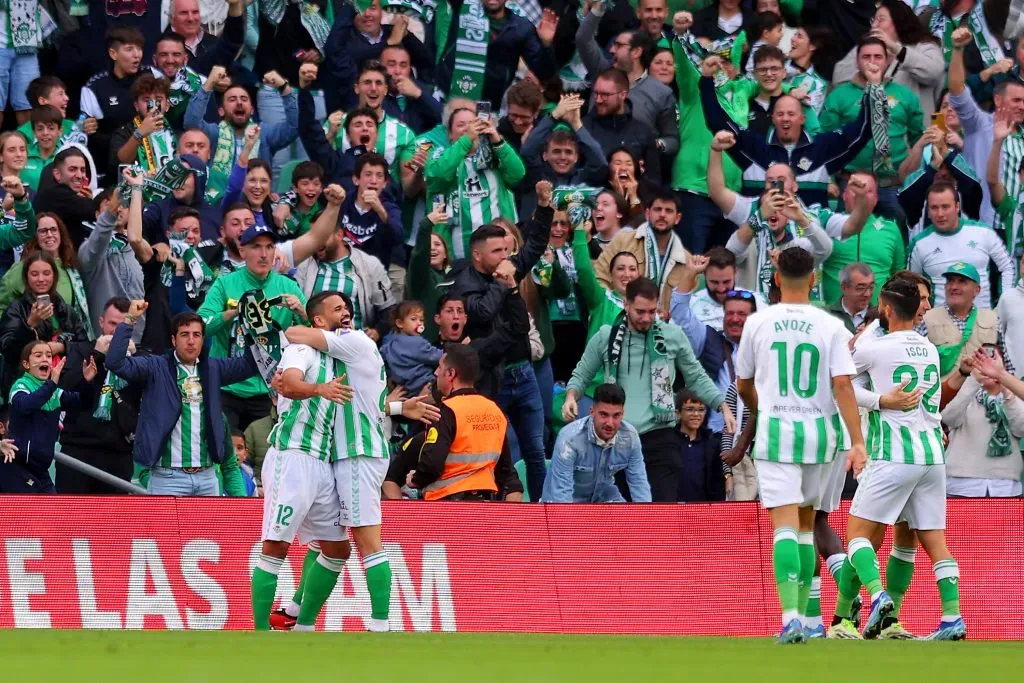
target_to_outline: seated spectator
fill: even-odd
[[[407,479],[410,486],[420,489],[425,500],[470,501],[490,500],[521,501],[523,488],[512,463],[507,434],[507,421],[497,404],[477,392],[473,387],[479,375],[480,363],[478,353],[469,345],[447,345],[436,372],[437,388],[442,398],[440,420],[429,431],[416,468]]]
[[[78,249],[78,257],[81,264],[82,279],[89,298],[89,309],[95,311],[102,310],[106,302],[115,297],[124,297],[132,300],[145,298],[145,291],[143,271],[136,254],[142,239],[143,178],[139,175],[133,175],[126,170],[126,178],[131,187],[131,201],[127,211],[122,211],[119,193],[114,190],[106,207],[97,214],[93,231]],[[137,344],[141,344],[145,326],[145,319],[133,330],[137,336],[132,339]]]
[[[106,171],[110,179],[119,179],[118,167],[125,164],[136,165],[145,173],[156,173],[175,156],[175,137],[165,117],[169,107],[168,96],[169,82],[165,79],[157,79],[150,73],[143,73],[135,80],[130,90],[135,113],[131,120],[116,130],[111,137],[110,156]]]
[[[87,237],[87,229],[83,224],[92,222],[96,218],[92,190],[90,186],[89,167],[85,154],[75,147],[69,147],[57,153],[52,163],[43,169],[33,206],[39,211],[52,211],[62,219],[72,240],[76,249]]]
[[[26,258],[36,252],[45,252],[53,259],[57,269],[57,291],[63,301],[69,303],[84,323],[87,332],[91,331],[88,301],[78,256],[62,220],[55,213],[45,212],[36,215],[28,204],[16,203],[16,210],[26,218],[26,227],[34,236],[25,246],[21,259],[13,264],[0,282],[0,309],[6,309],[10,302],[24,293],[23,270]]]
[[[68,344],[66,368],[60,379],[60,388],[72,390],[83,382],[83,368],[93,361],[99,373],[98,396],[96,409],[69,413],[64,419],[60,439],[61,452],[129,482],[133,475],[132,449],[139,407],[140,387],[130,385],[106,368],[106,357],[114,330],[129,311],[130,302],[122,297],[115,297],[107,302],[106,308],[100,312],[96,328],[100,336],[94,341],[76,341]],[[119,494],[120,490],[58,462],[56,466],[56,486],[59,493],[80,495]],[[128,354],[136,355],[135,345],[129,344]]]
[[[389,377],[392,382],[403,387],[407,395],[414,396],[431,381],[443,353],[422,336],[424,329],[424,309],[420,302],[413,300],[407,300],[398,304],[392,311],[392,331],[385,336],[381,345],[380,352],[385,361]]]
[[[1022,477],[1024,469],[1019,442],[1024,435],[1024,401],[1010,389],[1015,377],[1004,368],[1001,355],[994,345],[985,345],[976,355],[975,369],[964,381],[957,394],[942,410],[942,421],[949,429],[949,442],[945,450],[947,495],[954,497],[1016,497],[1022,494]]]
[[[34,340],[25,344],[20,354],[19,371],[23,373],[14,383],[9,397],[10,409],[8,432],[18,450],[18,454],[12,461],[5,458],[0,464],[0,493],[56,493],[55,487],[48,473],[60,432],[60,420],[65,411],[88,408],[91,400],[89,385],[97,376],[97,367],[92,358],[82,362],[82,382],[76,392],[57,388],[66,359],[54,360],[50,344],[41,340]]]
[[[226,492],[232,496],[246,495],[237,461],[222,414],[221,387],[259,377],[259,371],[251,353],[228,359],[210,357],[204,346],[205,325],[198,315],[191,313],[178,314],[171,322],[173,352],[158,356],[128,356],[132,327],[146,309],[145,301],[132,301],[128,314],[115,330],[106,359],[106,366],[125,381],[143,385],[133,455],[135,463],[145,470],[141,477],[151,495],[198,496],[217,496],[220,490],[214,466],[219,465]]]
[[[724,501],[731,490],[731,469],[721,461],[721,434],[712,432],[707,426],[708,408],[691,392],[684,390],[676,397],[679,409],[681,444],[682,450],[678,497],[678,502],[701,502]]]
[[[21,372],[22,352],[28,342],[36,340],[47,342],[53,356],[63,356],[66,352],[66,346],[73,341],[86,341],[87,337],[83,321],[72,308],[62,299],[57,290],[58,273],[56,263],[48,253],[37,251],[24,259],[22,274],[24,294],[11,302],[4,313],[0,327],[0,349],[5,361],[3,384],[4,392]]]
[[[121,25],[110,28],[105,37],[108,58],[113,62],[112,67],[93,76],[81,90],[81,110],[85,115],[98,121],[97,131],[89,137],[89,149],[94,159],[98,159],[101,163],[110,158],[111,138],[114,132],[130,121],[133,115],[133,100],[130,90],[140,71],[145,41],[144,35],[134,26]]]
[[[555,186],[583,184],[597,186],[603,185],[607,177],[607,163],[600,145],[583,126],[580,112],[583,102],[578,95],[564,95],[553,111],[540,119],[523,145],[520,154],[527,168],[523,187],[532,187],[540,180],[548,180]],[[536,205],[536,194],[527,192],[520,203],[520,213],[524,216],[531,216]],[[571,132],[563,128],[567,125],[571,128]]]
[[[642,503],[651,502],[651,490],[647,478],[639,436],[633,426],[623,420],[626,397],[622,388],[613,384],[601,384],[595,391],[590,414],[567,425],[560,431],[554,446],[550,466],[545,480],[541,503],[582,503],[627,502],[616,483],[618,477],[624,478],[631,502]]]

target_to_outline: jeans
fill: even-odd
[[[508,418],[519,444],[522,459],[526,461],[527,477],[526,484],[531,500],[539,501],[542,495],[544,480],[546,475],[545,456],[543,441],[544,418],[540,391],[533,367],[528,363],[522,366],[505,369],[501,388],[497,397],[497,402]]]
[[[257,105],[261,125],[279,124],[285,122],[285,111],[282,99],[277,91],[267,86],[261,85],[257,93]],[[272,166],[274,183],[274,187],[282,169],[289,161],[300,161],[310,159],[300,140],[297,137],[289,147],[280,150],[274,154]],[[326,110],[322,91],[315,91],[313,95],[317,121],[326,120]]]
[[[546,358],[540,361],[533,363],[533,367],[542,401],[544,425],[545,430],[543,442],[547,451],[549,446],[553,445],[553,438],[551,420],[554,391],[554,378],[550,358]]]
[[[682,470],[682,457],[680,437],[676,428],[663,428],[650,431],[640,436],[645,466],[652,495],[652,502],[667,502],[674,503],[678,501],[679,480]]]
[[[187,496],[220,496],[220,490],[214,467],[208,467],[194,474],[177,468],[152,467],[147,491],[152,495]]]
[[[685,248],[692,254],[704,254],[711,246],[724,246],[737,227],[725,218],[721,210],[709,197],[686,191],[678,191],[682,217],[675,229]]]
[[[10,103],[15,111],[28,111],[33,108],[27,96],[27,89],[31,81],[40,76],[38,58],[37,54],[17,54],[14,49],[0,48],[0,113]]]

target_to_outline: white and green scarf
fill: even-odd
[[[170,86],[168,99],[170,106],[168,114],[176,119],[183,117],[186,108],[192,97],[201,89],[205,79],[186,65],[177,72]]]
[[[987,457],[1004,457],[1012,453],[1012,435],[1008,418],[1005,412],[1002,395],[992,396],[983,387],[976,394],[976,400],[985,410],[986,419],[993,428],[993,432],[988,442],[986,453]]]
[[[112,413],[113,396],[114,392],[122,390],[128,384],[125,380],[108,370],[105,376],[104,382],[101,388],[97,406],[93,414],[94,418],[100,421],[110,421]]]
[[[187,295],[193,299],[208,291],[216,277],[216,275],[199,254],[197,250],[180,239],[172,238],[169,242],[171,253],[175,258],[183,259],[185,266],[185,286]],[[160,275],[162,284],[166,287],[170,288],[174,272],[174,265],[168,260],[162,265]]]
[[[985,67],[990,67],[1005,57],[998,40],[990,31],[984,14],[983,3],[979,0],[967,15],[967,23],[980,54]],[[945,62],[949,63],[952,50],[952,35],[958,24],[941,11],[935,11],[931,18],[929,28],[932,34],[941,40],[943,44]]]
[[[174,135],[169,125],[165,122],[164,129],[155,131],[144,137],[137,150],[137,159],[139,165],[145,173],[156,173],[175,156],[175,142]],[[137,129],[142,123],[142,118],[137,115],[133,119],[133,124]]]
[[[268,22],[276,26],[280,23],[284,16],[287,4],[300,5],[300,20],[303,27],[307,32],[318,50],[323,53],[327,38],[332,27],[321,14],[317,5],[305,0],[260,0],[259,9]]]
[[[682,246],[681,239],[672,231],[669,243],[666,248],[664,255],[659,255],[654,229],[646,222],[640,228],[646,228],[646,235],[643,240],[646,260],[645,275],[659,286],[659,292],[663,287],[671,269],[668,266],[672,252],[677,243]]]
[[[217,203],[226,188],[227,179],[236,160],[236,153],[240,149],[250,130],[255,126],[252,122],[248,123],[241,137],[241,144],[235,133],[235,129],[227,122],[223,120],[218,125],[218,134],[214,151],[210,165],[210,173],[207,184],[206,197],[208,203]],[[258,158],[261,140],[257,139],[250,153],[250,159]]]
[[[17,54],[34,54],[41,48],[45,40],[57,29],[57,25],[50,16],[41,6],[40,0],[0,0],[0,10],[6,11],[8,40]]]
[[[875,150],[872,160],[872,169],[876,176],[883,177],[891,177],[896,175],[896,169],[890,153],[889,127],[890,121],[890,110],[887,95],[882,84],[866,84],[865,88],[869,95],[869,109],[871,129]]]
[[[72,306],[83,322],[88,335],[90,339],[94,338],[91,320],[86,292],[82,278],[77,269],[65,266],[65,271],[71,284],[73,296]]]
[[[452,78],[448,93],[449,97],[463,97],[474,100],[482,100],[487,60],[487,54],[490,30],[490,25],[481,0],[464,0],[458,19],[456,29],[455,60]]]
[[[659,320],[654,322],[649,332],[644,335],[646,347],[640,371],[641,377],[644,373],[646,360],[650,356],[651,396],[654,421],[667,426],[676,423],[677,417],[672,387],[673,381],[673,359],[668,356],[663,329],[663,322]],[[623,351],[623,344],[627,329],[627,316],[623,312],[612,326],[609,337],[605,375],[606,382],[615,383],[618,377],[619,366]]]
[[[235,344],[231,351],[231,356],[242,357],[247,351],[251,352],[270,393],[272,400],[276,401],[276,394],[270,385],[280,360],[283,348],[286,344],[281,327],[272,317],[271,308],[282,303],[283,297],[277,296],[268,298],[262,290],[249,290],[240,297],[238,306],[239,314],[236,318],[233,334]]]
[[[384,0],[380,3],[383,9],[389,12],[406,14],[421,21],[426,25],[432,22],[437,10],[437,4],[436,0]],[[366,0],[357,0],[356,5],[362,13],[371,3]]]

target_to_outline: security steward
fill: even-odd
[[[478,352],[468,345],[448,345],[435,374],[438,391],[443,398],[440,406],[441,416],[437,424],[427,430],[416,468],[409,473],[407,480],[409,486],[420,490],[421,498],[429,501],[498,500],[521,502],[523,487],[513,467],[507,436],[507,420],[498,405],[475,390],[474,385],[481,371]]]

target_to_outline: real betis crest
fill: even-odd
[[[472,78],[468,75],[466,75],[458,81],[457,86],[458,88],[464,95],[470,93],[474,88],[474,83]]]

